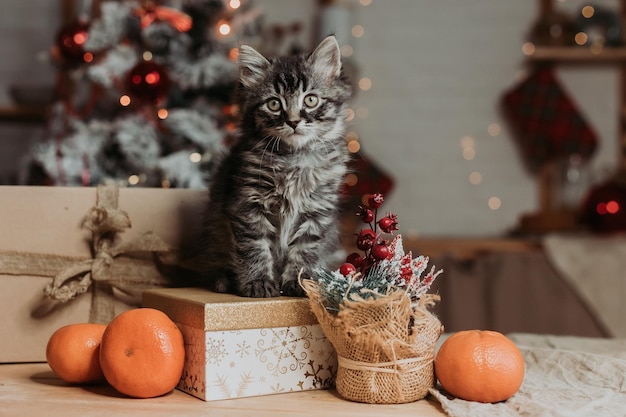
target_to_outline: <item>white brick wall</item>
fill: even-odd
[[[366,35],[353,41],[360,74],[373,80],[372,90],[359,94],[353,108],[366,107],[370,113],[366,119],[356,118],[351,127],[360,134],[363,151],[392,174],[396,181],[396,188],[384,208],[399,213],[401,230],[426,235],[480,236],[501,234],[515,226],[521,213],[535,210],[537,193],[534,178],[525,171],[516,148],[500,118],[497,103],[502,92],[514,84],[524,62],[520,47],[536,13],[536,0],[374,0],[366,8],[354,2],[351,24],[362,24]],[[4,90],[10,82],[24,80],[49,80],[51,68],[33,61],[36,53],[49,47],[57,27],[56,2],[5,0],[0,18],[0,42],[3,58],[0,62],[0,99],[7,100]],[[615,165],[617,144],[617,70],[609,68],[564,68],[558,73],[600,135],[603,144],[594,161],[594,170]],[[305,36],[315,32],[316,1],[256,0],[257,4],[264,9],[267,23],[300,20],[306,25]],[[16,128],[0,127],[3,139],[1,156],[9,154],[9,137],[27,140],[34,132]],[[461,138],[469,135],[475,139],[476,157],[469,162],[462,158]],[[473,170],[482,173],[481,185],[469,185],[468,176]],[[561,7],[569,11],[576,11],[584,1],[566,0]],[[499,123],[503,128],[499,135],[492,137],[486,131],[491,123]],[[486,201],[495,195],[503,202],[498,210],[489,209]],[[7,161],[0,160],[0,176]]]

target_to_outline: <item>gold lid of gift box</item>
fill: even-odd
[[[317,320],[310,309],[308,298],[285,297],[267,298],[254,298],[242,297],[230,294],[217,293],[201,288],[168,288],[148,290],[143,293],[143,306],[155,308],[164,312],[174,321],[207,331],[284,327],[296,325],[304,325],[317,324]]]

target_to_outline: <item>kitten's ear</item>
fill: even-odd
[[[270,62],[252,47],[245,45],[241,45],[239,52],[239,64],[240,80],[245,87],[249,87],[255,84],[263,78],[265,72],[270,65]]]
[[[341,70],[341,66],[340,49],[335,37],[331,35],[325,38],[313,52],[308,59],[315,73],[319,75],[324,79],[329,81],[340,76]]]

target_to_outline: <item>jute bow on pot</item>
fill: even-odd
[[[92,288],[92,301],[89,322],[108,323],[115,315],[114,304],[115,290],[122,293],[134,304],[141,304],[141,294],[145,289],[168,286],[170,282],[158,269],[159,264],[174,264],[177,256],[158,236],[151,232],[147,232],[130,241],[120,241],[118,234],[131,227],[131,223],[127,214],[118,208],[119,188],[112,186],[99,186],[97,190],[97,203],[88,212],[81,226],[92,232],[91,248],[92,258],[80,258],[57,255],[16,252],[0,252],[0,274],[41,276],[53,278],[43,291],[50,298],[64,303]]]

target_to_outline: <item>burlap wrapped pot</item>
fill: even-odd
[[[310,299],[311,307],[326,335],[336,350],[338,358],[338,367],[336,379],[336,389],[343,398],[359,402],[377,404],[407,403],[424,398],[435,381],[433,362],[436,343],[443,330],[441,322],[426,309],[438,301],[438,296],[425,294],[417,304],[413,304],[407,294],[400,290],[376,299],[343,302],[337,315],[327,311],[322,302],[316,280],[305,280],[302,284]]]

